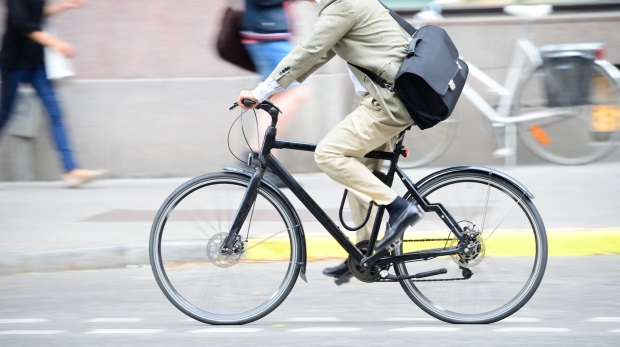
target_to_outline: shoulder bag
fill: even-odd
[[[383,79],[367,69],[351,64],[369,76],[377,85],[398,93],[412,119],[420,129],[427,129],[448,118],[453,111],[464,87],[469,70],[467,64],[459,58],[458,51],[450,38],[444,30],[436,26],[426,25],[417,30],[405,20],[393,11],[386,7],[394,18],[411,36],[407,55],[400,67],[393,84]]]
[[[216,42],[216,49],[220,57],[225,60],[246,70],[252,71],[256,71],[255,65],[241,41],[241,38],[239,33],[240,27],[240,22],[243,15],[243,10],[228,7],[225,11],[217,37]]]

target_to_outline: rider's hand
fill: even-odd
[[[240,93],[237,100],[238,105],[243,109],[246,110],[256,107],[259,103],[257,99],[253,96],[251,91],[244,90],[240,92]],[[254,104],[248,106],[243,103],[243,99],[244,101],[246,99],[254,101]]]

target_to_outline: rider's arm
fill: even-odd
[[[346,1],[334,1],[322,8],[318,18],[307,38],[298,45],[285,57],[282,60],[270,76],[277,81],[281,86],[287,87],[295,81],[303,82],[310,72],[315,71],[318,67],[326,62],[336,54],[332,49],[353,26],[357,18],[355,11],[351,8],[350,3]]]
[[[285,90],[279,83],[269,76],[264,82],[260,84],[252,91],[252,95],[256,98],[259,103],[267,99],[272,95]]]

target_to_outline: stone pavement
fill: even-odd
[[[151,224],[157,210],[168,195],[187,178],[167,179],[111,179],[99,181],[77,189],[65,189],[60,182],[0,182],[0,275],[29,272],[38,272],[119,267],[148,264],[148,242]],[[577,240],[604,233],[603,242],[608,245],[604,252],[620,254],[620,198],[620,163],[596,163],[587,166],[571,167],[549,165],[508,168],[496,167],[523,183],[536,197],[534,201],[545,222],[548,232],[573,235]],[[337,210],[342,196],[342,188],[322,173],[294,175],[322,208]],[[332,242],[328,232],[320,230],[305,230],[309,245],[315,242]],[[423,168],[406,171],[415,182],[439,168]],[[296,198],[290,198],[297,209],[304,209]]]

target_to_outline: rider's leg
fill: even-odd
[[[357,109],[350,114],[331,131],[319,144],[315,152],[315,161],[322,170],[331,177],[342,184],[359,199],[367,204],[373,201],[377,204],[386,206],[390,216],[388,232],[385,238],[377,244],[376,251],[382,251],[389,250],[403,233],[407,225],[412,224],[421,218],[422,214],[416,206],[405,201],[406,205],[402,204],[403,199],[397,199],[398,194],[380,180],[360,161],[365,154],[383,145],[394,138],[408,126],[411,122],[395,120],[383,111],[372,98],[366,97]]]

